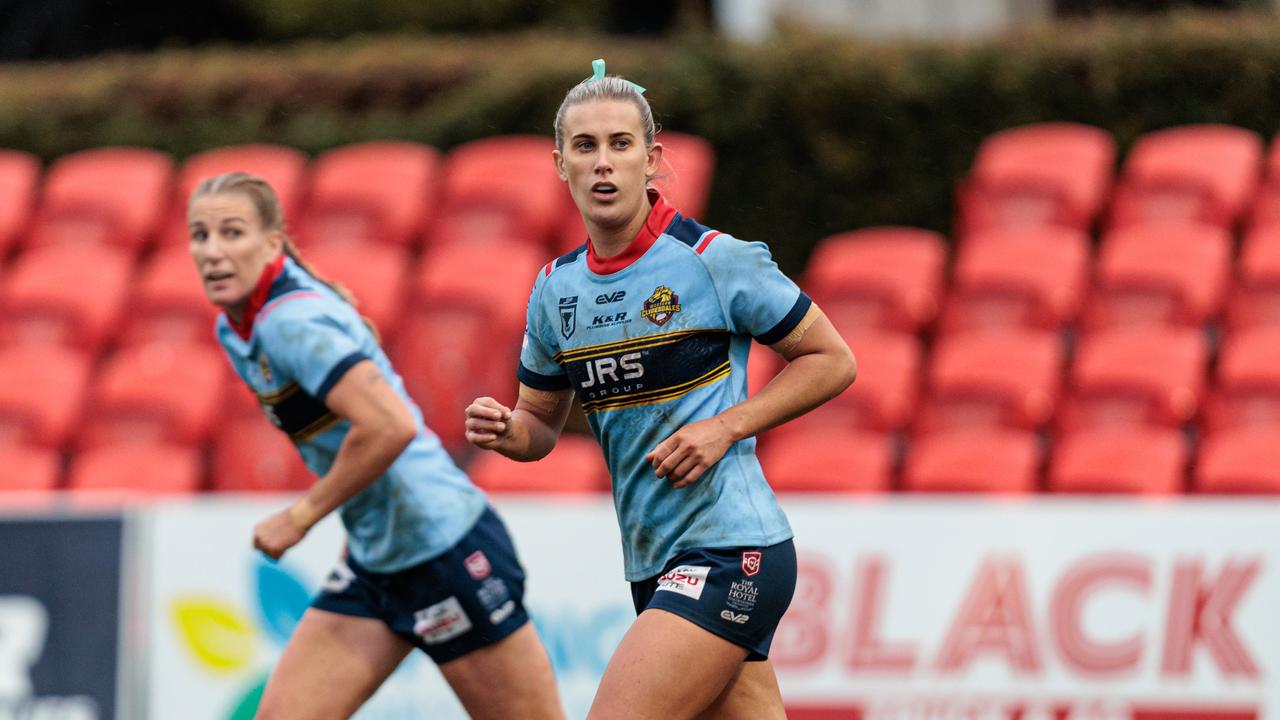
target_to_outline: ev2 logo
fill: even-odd
[[[625,290],[619,290],[612,293],[606,293],[598,295],[595,300],[595,303],[599,305],[615,303],[624,299],[626,295]]]
[[[741,614],[735,613],[727,609],[721,611],[720,616],[722,619],[739,624],[744,624],[748,621],[750,616],[746,614]]]

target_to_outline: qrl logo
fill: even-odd
[[[642,355],[638,352],[623,354],[620,358],[606,357],[597,358],[586,362],[587,377],[581,384],[581,388],[589,388],[607,382],[619,382],[618,370],[622,371],[621,380],[627,380],[639,378],[644,375],[644,368],[638,361]]]
[[[747,551],[742,554],[741,568],[746,576],[750,577],[755,575],[759,572],[761,564],[761,553],[758,551]]]

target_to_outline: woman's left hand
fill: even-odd
[[[720,460],[734,441],[729,429],[719,415],[711,418],[684,426],[653,449],[645,457],[653,466],[658,477],[667,479],[676,489],[687,486],[697,481],[706,471]]]
[[[253,545],[273,560],[277,560],[289,549],[298,543],[305,536],[306,531],[301,528],[290,513],[288,508],[272,515],[258,523],[254,528],[253,537]]]

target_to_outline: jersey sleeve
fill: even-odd
[[[525,334],[523,339],[517,376],[521,383],[536,390],[553,391],[568,389],[570,385],[567,373],[555,359],[558,345],[553,334],[555,328],[549,328],[545,318],[546,312],[542,306],[546,277],[540,272],[530,296],[527,308]]]
[[[261,326],[266,351],[273,364],[297,383],[311,396],[322,401],[351,367],[364,360],[371,359],[341,321],[318,309],[308,312],[306,300],[292,302],[293,307],[278,310]]]
[[[731,332],[749,335],[762,344],[770,345],[783,339],[800,323],[813,301],[790,279],[781,272],[764,243],[742,241],[727,235],[717,235],[707,246],[702,255],[724,306]]]

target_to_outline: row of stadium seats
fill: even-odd
[[[326,152],[312,161],[297,149],[271,145],[246,145],[215,149],[189,157],[178,167],[170,156],[152,149],[120,147],[87,150],[59,158],[42,176],[38,159],[23,152],[0,150],[0,191],[7,200],[0,210],[0,258],[19,247],[40,248],[60,244],[113,246],[133,255],[186,238],[186,199],[202,179],[238,169],[267,179],[278,193],[291,231],[301,247],[358,241],[407,248],[498,238],[531,243],[546,255],[584,240],[580,218],[553,168],[553,139],[539,136],[498,136],[462,144],[443,155],[425,144],[399,141],[379,141],[354,144]],[[697,217],[705,208],[714,160],[709,143],[694,136],[666,131],[659,138],[667,148],[666,191],[676,206]]]
[[[969,173],[957,192],[957,237],[965,238],[972,232],[1015,225],[1054,226],[1085,230],[1100,225],[1112,228],[1155,220],[1199,222],[1227,229],[1263,224],[1280,219],[1280,143],[1272,142],[1264,158],[1264,140],[1255,133],[1238,127],[1208,124],[1180,126],[1152,132],[1138,138],[1116,175],[1116,142],[1102,129],[1074,123],[1041,123],[1014,128],[994,134],[981,144]]]

